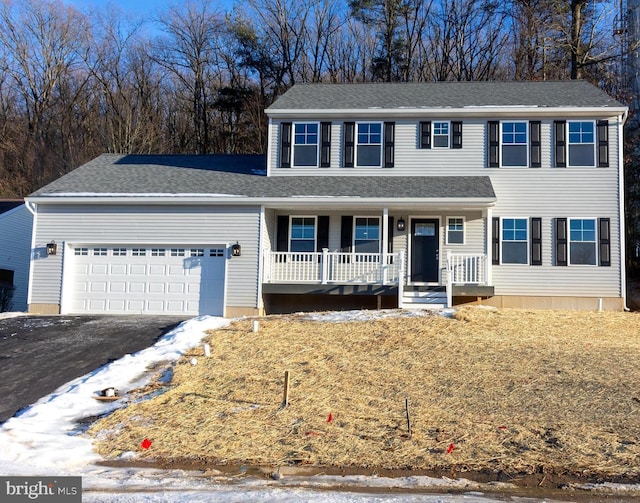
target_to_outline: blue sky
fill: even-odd
[[[182,5],[184,2],[180,0],[63,0],[64,3],[72,5],[83,11],[103,8],[108,5],[112,5],[116,6],[126,13],[130,13],[136,16],[148,18],[152,17],[158,12],[164,10],[168,7],[174,5]],[[234,3],[241,3],[242,0],[213,0],[212,4],[215,8],[217,6],[222,10],[230,10]]]

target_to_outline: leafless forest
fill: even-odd
[[[261,153],[266,149],[266,122],[263,109],[296,82],[329,82],[564,79],[583,78],[595,83],[617,98],[626,101],[623,60],[629,44],[625,43],[616,0],[266,0],[249,0],[226,12],[215,1],[193,0],[139,21],[112,9],[84,13],[58,0],[0,0],[0,197],[22,197],[103,152],[124,153]],[[630,183],[629,199],[636,213],[637,183]],[[628,169],[628,182],[635,182],[635,169]]]

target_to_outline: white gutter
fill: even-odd
[[[624,124],[628,116],[628,109],[620,115],[620,120],[618,126],[618,165],[619,187],[619,225],[620,263],[621,290],[623,301],[623,307],[625,311],[629,311],[627,304],[626,266],[626,249],[625,228],[626,230],[624,199],[625,195],[624,178],[624,159],[623,144]]]
[[[297,195],[286,197],[212,196],[207,194],[182,196],[178,195],[151,195],[147,196],[143,194],[129,195],[112,195],[106,196],[97,194],[93,196],[85,195],[76,197],[70,194],[31,197],[30,202],[38,204],[57,205],[78,205],[82,204],[119,205],[125,204],[134,205],[143,205],[153,203],[161,203],[167,205],[203,204],[236,206],[241,205],[259,205],[279,207],[314,207],[320,205],[340,206],[341,208],[371,206],[388,206],[390,209],[448,205],[457,207],[466,206],[477,208],[479,206],[493,206],[497,202],[497,197],[484,197],[430,198],[424,197],[416,198],[388,197],[382,198],[350,196],[327,196]]]
[[[34,259],[33,255],[35,248],[36,235],[37,223],[37,205],[25,199],[25,205],[29,212],[33,215],[30,256],[28,279],[27,304],[27,311],[31,305],[32,295],[32,287],[33,277]]]

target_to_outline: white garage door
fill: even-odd
[[[224,311],[225,257],[225,247],[135,247],[88,246],[73,248],[73,263],[72,290],[64,296],[69,299],[67,313],[116,313],[215,315],[222,316]]]

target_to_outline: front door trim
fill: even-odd
[[[420,286],[442,286],[442,278],[440,273],[442,260],[442,216],[426,215],[409,215],[408,219],[409,221],[407,236],[408,238],[408,244],[407,277],[409,285]],[[438,281],[432,282],[418,282],[412,281],[412,273],[413,235],[413,220],[422,220],[424,219],[431,220],[436,220],[438,224]]]

